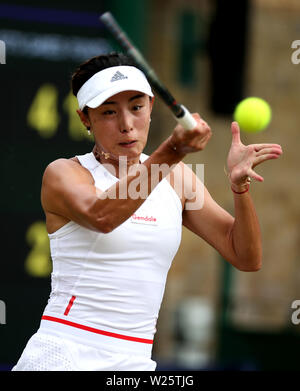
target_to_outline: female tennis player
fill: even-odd
[[[50,242],[53,265],[51,294],[38,330],[29,340],[14,370],[57,370],[122,371],[155,370],[156,365],[151,356],[154,335],[168,271],[180,244],[182,224],[215,248],[229,262],[240,271],[258,271],[262,261],[262,248],[259,224],[249,190],[249,177],[260,182],[264,179],[252,169],[259,164],[279,157],[283,151],[277,144],[258,144],[245,146],[241,143],[238,123],[231,123],[232,142],[227,161],[229,187],[234,199],[234,218],[215,202],[199,178],[183,164],[182,160],[187,154],[204,150],[212,134],[209,125],[197,114],[193,115],[198,125],[192,130],[187,132],[178,124],[169,137],[149,156],[142,154],[147,142],[154,97],[145,75],[124,55],[113,53],[92,58],[81,65],[72,76],[72,87],[79,104],[78,114],[82,122],[93,135],[95,143],[93,150],[83,155],[54,161],[46,168],[43,179],[41,196]],[[199,207],[191,207],[195,202]]]

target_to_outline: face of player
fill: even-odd
[[[138,163],[141,154],[147,142],[150,123],[150,117],[154,99],[150,100],[148,95],[135,91],[124,91],[112,96],[98,107],[94,109],[88,108],[88,116],[78,110],[81,119],[85,126],[90,126],[91,131],[94,135],[95,143],[99,152],[103,151],[110,157],[106,160],[118,160],[120,156],[126,156],[129,163]]]

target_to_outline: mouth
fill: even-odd
[[[130,141],[119,143],[120,146],[128,148],[133,147],[135,144],[136,146],[137,140],[132,140]]]

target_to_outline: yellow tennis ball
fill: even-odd
[[[272,114],[271,108],[269,104],[264,100],[260,98],[256,97],[250,97],[241,101],[235,108],[233,116],[235,121],[237,121],[241,129],[242,130],[248,132],[259,132],[265,129],[269,124],[271,120]]]

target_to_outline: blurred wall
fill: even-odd
[[[264,132],[256,134],[241,133],[244,144],[269,142],[282,144],[284,154],[278,161],[268,162],[256,169],[265,179],[264,184],[252,183],[251,190],[261,225],[263,241],[263,268],[257,273],[239,272],[230,266],[209,246],[184,228],[182,243],[169,274],[163,305],[160,314],[155,349],[155,355],[166,364],[171,361],[187,366],[202,367],[214,362],[217,366],[222,357],[226,363],[227,352],[223,348],[220,354],[224,336],[220,330],[220,324],[238,333],[250,333],[249,342],[254,347],[251,333],[273,335],[272,343],[279,342],[283,335],[292,336],[289,340],[287,355],[283,361],[290,362],[294,343],[298,342],[299,327],[291,322],[291,303],[300,297],[299,286],[299,190],[298,172],[299,166],[298,117],[300,83],[299,74],[300,65],[294,65],[291,60],[292,50],[290,44],[300,36],[300,3],[296,1],[250,1],[248,38],[246,50],[244,96],[258,96],[267,100],[273,108],[273,122]],[[215,3],[210,1],[153,1],[150,24],[160,26],[150,32],[150,60],[174,95],[190,109],[199,112],[211,125],[213,136],[205,150],[187,157],[185,163],[205,163],[205,184],[215,200],[231,213],[233,208],[232,195],[223,169],[231,141],[230,124],[232,119],[230,115],[216,115],[211,106],[211,67],[205,44],[208,40],[210,25],[215,9]],[[186,336],[178,333],[178,311],[183,303],[190,304],[191,299],[198,303],[198,309],[211,306],[214,313],[207,316],[207,345],[203,347],[198,343],[198,355],[191,349],[184,359],[178,352],[191,344]],[[184,11],[195,15],[195,36],[190,40],[198,42],[194,47],[194,63],[196,71],[192,83],[184,85],[180,80],[180,24]],[[251,362],[252,368],[265,368],[267,360],[275,368],[280,368],[281,362],[272,356],[260,358],[261,341],[257,339],[257,349],[248,354],[246,349],[228,359],[230,363],[236,363],[242,356],[245,362]],[[154,128],[163,138],[169,134],[175,123],[162,103],[156,102]],[[228,297],[227,308],[222,307],[224,291]],[[234,332],[225,338],[235,340]],[[206,361],[200,353],[201,349],[206,355]],[[196,312],[197,306],[190,306]]]

